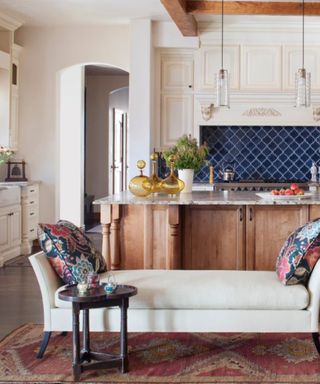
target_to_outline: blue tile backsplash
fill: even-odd
[[[310,169],[313,160],[320,166],[320,127],[256,126],[201,126],[200,131],[200,143],[206,142],[209,147],[208,161],[214,166],[215,174],[215,180],[218,180],[218,169],[225,163],[234,163],[237,180],[257,179],[272,180],[293,180],[306,181],[310,180]],[[209,182],[209,167],[205,165],[195,176],[194,182]],[[163,178],[165,168],[162,160],[159,169],[159,173]]]

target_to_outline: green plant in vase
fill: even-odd
[[[11,149],[1,146],[0,147],[0,165],[6,163],[10,158],[13,154],[13,151]]]
[[[178,139],[175,145],[164,152],[164,157],[166,161],[167,166],[170,166],[170,156],[174,155],[175,159],[175,167],[178,171],[179,179],[183,180],[185,184],[185,187],[182,192],[187,193],[192,193],[192,185],[193,181],[194,171],[198,171],[201,167],[207,164],[206,157],[208,154],[208,147],[205,145],[198,146],[197,140],[189,135],[190,136],[184,135]]]

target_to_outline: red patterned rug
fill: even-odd
[[[129,333],[129,350],[130,372],[122,375],[117,369],[107,370],[87,371],[81,375],[81,382],[88,383],[320,383],[320,359],[309,334],[290,334],[180,333]],[[42,335],[42,326],[28,324],[14,331],[0,343],[0,383],[61,383],[72,382],[71,365],[72,352],[71,345],[71,334],[64,336],[54,333],[50,341],[44,359],[36,359],[36,355]],[[118,352],[119,338],[118,333],[92,333],[91,345],[93,350]]]

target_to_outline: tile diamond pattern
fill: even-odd
[[[280,126],[201,126],[200,131],[200,143],[207,142],[210,149],[208,159],[215,169],[215,179],[218,180],[218,170],[223,163],[234,162],[236,170],[236,178],[240,180],[246,179],[291,180],[309,181],[310,177],[310,168],[313,160],[320,166],[320,127],[304,127],[298,126],[294,127]],[[209,182],[209,167],[205,165],[195,176],[195,182]],[[159,176],[164,177],[168,172],[164,160],[160,158],[159,165]]]
[[[207,142],[210,149],[208,159],[215,169],[215,178],[218,178],[218,169],[224,163],[235,163],[237,179],[264,179],[289,180],[294,179],[304,181],[310,180],[310,168],[313,160],[320,166],[320,127],[301,127],[271,126],[202,126],[200,129],[200,143]],[[208,167],[205,167],[195,175],[195,182],[208,182],[209,174]]]

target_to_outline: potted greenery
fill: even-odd
[[[0,147],[0,165],[7,162],[10,158],[12,156],[13,152],[11,149],[1,146]]]
[[[175,145],[164,152],[164,157],[168,167],[169,165],[169,157],[174,154],[175,160],[175,167],[178,171],[179,179],[183,180],[185,184],[185,187],[182,192],[188,193],[192,192],[192,185],[193,181],[194,171],[198,171],[202,166],[206,164],[206,160],[205,159],[208,153],[208,149],[206,145],[198,146],[196,138],[191,138],[191,134],[190,136],[184,135],[178,139]]]

